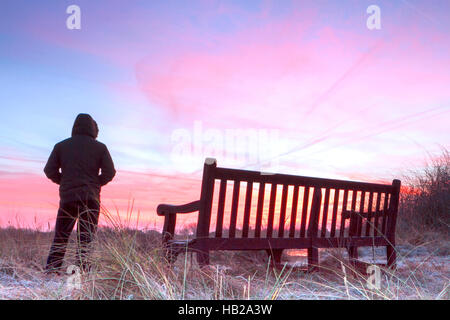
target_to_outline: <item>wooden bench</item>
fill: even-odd
[[[401,181],[396,180],[390,185],[279,174],[266,174],[260,172],[217,167],[216,159],[206,159],[203,173],[200,200],[178,206],[174,205],[160,204],[157,209],[158,215],[164,216],[163,239],[169,261],[173,263],[180,252],[196,252],[198,263],[202,266],[209,264],[209,255],[211,250],[268,250],[276,264],[280,262],[282,251],[286,249],[308,249],[308,270],[315,270],[319,265],[318,248],[347,248],[351,263],[358,263],[358,246],[386,246],[387,266],[394,267],[396,263],[395,240],[395,231]],[[177,214],[184,214],[198,211],[196,234],[194,239],[187,241],[174,240]]]

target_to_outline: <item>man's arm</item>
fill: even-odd
[[[61,180],[61,174],[59,170],[60,168],[60,161],[59,154],[57,146],[55,146],[52,151],[50,155],[46,165],[44,169],[44,172],[49,179],[55,183],[59,185]]]
[[[105,145],[105,150],[102,157],[101,164],[101,173],[99,176],[101,186],[103,186],[110,182],[114,177],[116,173],[116,170],[115,170],[113,161],[109,152],[106,146]]]

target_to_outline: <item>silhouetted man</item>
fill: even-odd
[[[46,273],[59,272],[62,266],[68,240],[77,220],[77,240],[78,244],[77,257],[77,264],[84,270],[89,269],[89,264],[87,259],[88,247],[96,231],[98,222],[100,206],[100,191],[102,187],[112,180],[116,172],[109,152],[106,146],[96,140],[99,131],[96,123],[89,114],[78,114],[72,129],[72,137],[56,144],[49,158],[44,170],[47,177],[59,185],[60,205],[56,221],[54,238],[47,261]]]

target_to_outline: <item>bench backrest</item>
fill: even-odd
[[[217,167],[216,159],[207,159],[204,166],[197,231],[197,237],[253,238],[302,238],[309,237],[320,238],[359,237],[373,237],[382,236],[394,240],[400,187],[400,181],[396,180],[390,185],[279,174],[266,174],[255,171],[240,170]]]

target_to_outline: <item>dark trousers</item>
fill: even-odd
[[[60,270],[62,265],[68,241],[76,221],[78,220],[77,229],[77,248],[76,263],[80,268],[84,269],[89,267],[88,259],[89,245],[95,235],[97,228],[99,213],[99,205],[98,201],[92,200],[65,203],[61,205],[58,211],[55,228],[55,234],[54,238],[47,261],[46,271]]]

